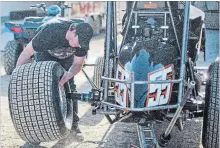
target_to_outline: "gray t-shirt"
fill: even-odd
[[[48,52],[53,56],[60,59],[64,59],[74,55],[81,57],[86,55],[88,50],[89,49],[77,48],[72,48],[69,44],[68,40],[66,38],[66,34],[69,28],[69,27],[73,22],[70,20],[62,18],[55,18],[53,19],[52,19],[40,26],[40,27],[37,31],[37,33],[35,37],[33,38],[32,43],[33,47],[36,52]]]

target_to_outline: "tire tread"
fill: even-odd
[[[205,101],[206,101],[204,118],[203,131],[203,144],[204,148],[218,148],[219,146],[219,75],[220,75],[219,71],[220,69],[219,68],[220,62],[214,62],[209,68],[209,79],[207,83],[206,90],[206,96]]]
[[[15,69],[12,74],[10,83],[9,88],[9,106],[12,119],[16,130],[22,139],[31,143],[37,143],[41,142],[54,140],[62,138],[62,135],[59,129],[56,118],[55,113],[52,95],[52,71],[53,67],[57,65],[58,63],[52,61],[46,62],[40,62],[32,64],[26,64]]]

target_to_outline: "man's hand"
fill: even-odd
[[[84,57],[80,57],[74,56],[74,60],[73,63],[68,72],[66,70],[63,75],[63,76],[58,84],[60,88],[61,85],[62,86],[67,82],[74,76],[78,74],[82,68],[85,58],[85,55]]]
[[[71,79],[74,75],[73,74],[66,71],[64,71],[64,73],[61,79],[58,84],[59,87],[63,86],[63,85]]]

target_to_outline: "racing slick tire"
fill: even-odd
[[[209,74],[208,79],[206,85],[206,89],[205,106],[203,122],[203,126],[202,141],[204,148],[218,148],[219,146],[219,85],[219,74],[220,76],[219,68],[220,62],[218,61],[219,62],[215,62],[210,65],[208,73]]]
[[[93,82],[97,87],[99,90],[101,87],[101,77],[103,73],[104,63],[104,58],[102,57],[98,57],[95,62],[96,67],[95,65],[94,69]]]
[[[96,67],[95,65],[94,69],[93,82],[97,87],[99,89],[100,89],[102,85],[101,81],[102,83],[101,78],[102,77],[104,70],[104,57],[98,57],[95,62]],[[110,60],[110,66],[109,64],[110,68],[110,70],[109,74],[110,72],[110,77],[112,77],[112,75],[113,69],[112,71],[113,66],[113,62],[114,61]]]
[[[21,48],[23,48],[21,44],[17,41],[16,40],[12,40],[7,43],[5,47],[5,51],[3,57],[4,61],[3,62],[4,68],[7,75],[10,75],[14,69],[15,69],[17,60],[23,49]]]
[[[63,74],[63,69],[59,63],[52,61],[44,61],[42,62],[30,63],[20,66],[13,71],[9,85],[9,92],[8,96],[9,100],[9,107],[12,120],[16,131],[23,140],[35,145],[39,144],[41,142],[56,140],[64,138],[69,134],[72,126],[73,120],[73,107],[72,100],[66,98],[65,93],[64,87],[58,87],[58,83],[60,79]]]

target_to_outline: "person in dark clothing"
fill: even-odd
[[[85,59],[85,57],[89,49],[89,43],[93,35],[93,31],[91,27],[88,23],[83,23],[76,25],[70,20],[62,18],[54,18],[43,24],[37,31],[37,33],[30,43],[27,45],[19,57],[16,66],[22,65],[28,61],[34,53],[37,61],[42,60],[43,56],[46,57],[43,59],[51,59],[59,62],[65,68],[65,72],[58,85],[61,86],[72,78],[77,74],[78,74],[81,69]]]
[[[24,49],[20,55],[17,62],[16,67],[20,66],[24,64],[34,55],[36,61],[55,61],[59,62],[64,69],[64,73],[58,85],[63,86],[68,81],[70,85],[71,91],[75,91],[75,86],[74,82],[73,77],[79,73],[82,67],[89,49],[89,44],[91,39],[93,35],[93,30],[91,26],[87,23],[81,23],[77,25],[70,20],[63,18],[55,18],[48,21],[39,27],[36,34],[32,40],[28,44]],[[72,130],[76,133],[80,133],[80,130],[78,128],[78,121],[79,119],[76,113],[74,115],[75,123],[73,123]],[[74,109],[77,114],[77,102],[77,101],[74,101]]]

